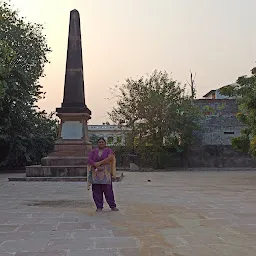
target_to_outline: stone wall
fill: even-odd
[[[184,166],[182,167],[188,167],[192,168],[197,167],[216,167],[220,168],[225,167],[256,167],[256,161],[252,157],[247,154],[239,152],[233,149],[233,147],[229,145],[201,145],[196,146],[192,146],[186,158],[184,162],[183,160]]]
[[[196,138],[195,144],[200,145],[231,145],[231,138],[239,136],[241,129],[245,126],[237,120],[236,115],[237,111],[238,111],[237,107],[236,100],[230,99],[208,100],[210,99],[201,99],[195,101],[195,104],[201,109],[203,113],[203,117],[200,123],[201,128],[200,131],[195,132]]]
[[[167,153],[160,153],[158,156],[161,162],[162,167],[167,169],[172,167],[179,168],[214,168],[237,167],[256,167],[256,161],[252,157],[247,154],[242,153],[234,150],[232,146],[228,145],[193,145],[187,154],[177,152]],[[133,162],[141,168],[156,168],[155,164],[155,160],[153,157],[146,159],[138,155],[138,157],[132,158],[128,152],[119,152],[114,149],[117,159],[117,163],[118,167],[129,167],[130,162]]]

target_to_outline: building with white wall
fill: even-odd
[[[116,146],[114,145],[120,146],[124,146],[125,144],[125,139],[127,132],[129,132],[130,129],[126,127],[115,125],[105,124],[101,124],[103,125],[88,125],[88,130],[90,139],[103,137],[106,141],[108,146]]]

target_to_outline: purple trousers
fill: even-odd
[[[92,184],[92,186],[93,198],[97,208],[99,209],[103,209],[103,192],[107,203],[108,203],[110,208],[115,208],[116,206],[113,190],[112,184]]]

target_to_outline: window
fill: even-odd
[[[117,136],[117,142],[119,145],[122,141],[122,137],[121,136]]]
[[[235,133],[233,132],[224,132],[224,134],[234,135],[233,134]]]

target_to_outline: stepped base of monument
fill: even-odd
[[[84,177],[12,177],[7,179],[10,181],[15,182],[21,181],[24,182],[61,182],[86,182],[88,178]],[[120,182],[123,178],[124,177],[123,172],[120,176],[119,174],[116,178],[113,178],[113,182]]]
[[[76,166],[65,166],[67,165],[61,166],[47,166],[35,165],[33,166],[27,166],[26,169],[26,177],[86,177],[87,175],[87,167],[86,165]]]
[[[84,156],[67,156],[62,157],[60,156],[47,156],[49,157],[42,158],[41,161],[41,165],[44,166],[86,166],[88,161],[88,157]]]

